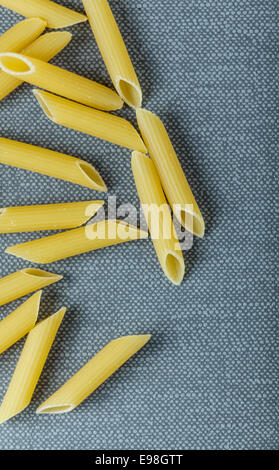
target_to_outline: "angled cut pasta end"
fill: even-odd
[[[21,50],[34,40],[43,32],[47,25],[47,22],[43,19],[36,17],[25,19],[18,22],[0,36],[0,48],[1,52],[15,51],[16,52]]]
[[[195,207],[195,212],[189,211],[185,209],[179,208],[179,209],[174,207],[174,212],[181,225],[185,227],[187,230],[200,238],[203,238],[205,233],[205,223],[203,218],[198,208],[199,207]]]
[[[162,123],[158,116],[157,116],[147,109],[139,108],[137,109],[136,110],[136,116],[139,129],[144,143],[147,149],[146,152],[147,153],[149,152],[147,134],[148,131],[151,126],[151,120],[155,120],[159,123]]]
[[[106,219],[98,222],[89,223],[85,228],[85,233],[87,238],[90,239],[98,238],[101,240],[109,241],[110,239],[112,245],[114,244],[142,239],[148,238],[148,232],[140,229],[139,228],[124,221],[115,219]]]
[[[27,18],[23,20],[20,22],[22,26],[24,24],[29,26],[30,28],[33,27],[40,26],[45,28],[47,26],[47,22],[46,20],[39,17],[34,17],[30,18]],[[17,24],[19,24],[18,22]]]
[[[136,114],[137,120],[139,124],[143,121],[144,118],[148,118],[148,116],[156,117],[159,121],[159,118],[154,114],[150,111],[146,109],[141,108],[136,110]]]
[[[21,270],[21,272],[26,276],[44,280],[45,278],[46,280],[48,279],[53,283],[63,279],[63,276],[48,272],[40,269],[32,268],[26,268]]]
[[[47,26],[47,21],[44,19],[39,17],[35,17],[35,15],[31,18],[27,18],[17,23],[11,28],[3,34],[3,40],[6,34],[14,35],[19,34],[22,36],[23,33],[27,33],[23,35],[35,33],[34,37],[35,39],[35,35],[39,36],[45,29]],[[12,49],[7,49],[10,50]]]
[[[144,239],[148,238],[148,232],[145,231],[140,229],[135,226],[123,221],[119,220],[109,220],[107,225],[112,225],[116,224],[117,226],[117,234],[119,238],[123,239],[128,238],[132,240],[137,239]],[[108,230],[109,232],[109,227]]]
[[[28,246],[29,242],[26,242],[19,244],[8,247],[5,251],[5,253],[12,255],[16,257],[33,263],[42,264],[48,264],[46,261],[42,260],[40,255],[38,256],[30,255],[28,248],[27,248],[26,250],[26,244]],[[36,277],[43,281],[43,278],[48,277],[50,277],[43,274],[39,274],[35,273]],[[28,276],[34,276],[33,271],[35,270],[31,269],[32,273],[31,274],[29,269],[28,274],[27,272]],[[54,280],[52,280],[48,283],[53,283],[57,280],[60,280],[58,279]]]
[[[60,403],[62,404],[52,405],[43,404],[38,407],[36,411],[36,414],[62,414],[70,412],[75,408],[75,404],[64,403]]]
[[[34,73],[34,67],[32,63],[28,59],[28,57],[22,55],[22,54],[10,52],[6,52],[4,53],[0,53],[0,67],[4,72],[14,76],[21,75],[28,75]]]
[[[150,334],[143,334],[141,335],[133,335],[123,336],[115,339],[110,342],[113,343],[120,343],[124,342],[131,345],[136,344],[135,352],[139,350],[151,339],[152,335]]]
[[[6,409],[7,408],[2,405],[0,407],[0,424],[2,424],[15,416],[22,411],[23,411],[24,408],[19,410],[15,409],[17,410],[10,411]],[[28,405],[25,406],[25,407],[26,408]]]
[[[53,31],[45,34],[49,37],[52,37],[57,39],[59,38],[64,42],[64,46],[68,44],[71,40],[73,36],[73,34],[68,31]],[[43,37],[42,35],[41,37]]]
[[[139,84],[130,81],[120,76],[116,76],[116,89],[121,98],[130,106],[136,109],[140,108],[142,104],[142,91],[139,85]]]
[[[72,38],[72,33],[71,33],[67,31],[53,31],[45,34],[41,36],[35,41],[25,49],[22,52],[22,54],[30,55],[30,51],[32,57],[32,50],[36,46],[40,45],[44,45],[48,43],[52,45],[56,45],[57,50],[55,55],[57,54],[64,48],[68,45]]]
[[[51,321],[55,323],[55,327],[58,329],[64,317],[67,310],[67,308],[65,307],[61,307],[58,311],[49,317],[48,317],[40,323],[38,324],[44,324],[42,323],[47,322]]]
[[[88,20],[86,16],[82,14],[65,7],[60,6],[59,4],[59,9],[63,8],[63,12],[58,15],[53,13],[52,17],[49,17],[48,22],[48,27],[51,28],[56,29],[69,27],[80,23],[85,22]]]
[[[80,161],[81,162],[77,162],[77,164],[82,174],[86,187],[90,187],[95,190],[102,192],[107,192],[107,187],[103,179],[97,170],[90,164],[86,162]]]
[[[102,206],[103,207],[105,201],[103,200],[96,200],[92,201],[88,201],[85,211],[85,222],[89,221],[99,210]]]
[[[34,95],[42,109],[45,114],[49,119],[55,123],[58,123],[56,117],[55,119],[55,114],[52,110],[51,105],[51,100],[52,94],[43,91],[38,89],[34,89],[33,92]]]
[[[2,320],[4,321],[0,321],[0,355],[9,348],[30,331],[35,326],[38,316],[42,291],[42,289],[31,296],[9,315]]]
[[[134,147],[128,147],[134,150],[136,149],[137,150],[140,152],[145,153],[147,153],[147,147],[145,145],[143,140],[136,130],[134,128],[134,130],[136,137],[137,142],[136,143]]]
[[[171,251],[166,253],[163,262],[163,269],[167,277],[172,283],[176,285],[180,285],[182,282],[184,277],[185,271],[185,265],[184,261],[183,256],[173,251]]]
[[[42,294],[42,289],[31,296],[25,303],[25,307],[29,309],[31,315],[32,312],[33,319],[32,320],[33,326],[35,325],[38,317],[40,305],[41,298]]]
[[[48,27],[51,28],[56,29],[73,26],[73,25],[85,22],[88,20],[86,16],[82,14],[71,10],[72,15],[72,18],[67,21],[66,20],[64,21],[62,20],[58,22],[58,21],[53,24],[52,25],[49,21],[48,23]]]
[[[48,5],[44,6],[44,10],[42,14],[45,18],[47,25],[50,29],[56,29],[69,27],[76,24],[87,21],[87,17],[83,14],[75,11],[51,1],[51,2],[47,1]],[[12,2],[20,4],[11,6],[9,4],[4,5],[20,14],[24,16],[34,16],[34,11],[35,5],[32,6],[32,11],[29,10],[28,5],[26,7],[25,2],[17,1],[19,2]],[[38,4],[38,14],[40,11],[40,7]],[[31,2],[35,4],[37,2]],[[8,3],[7,1],[4,3]]]

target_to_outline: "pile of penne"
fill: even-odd
[[[131,166],[140,201],[159,262],[165,275],[173,284],[180,285],[185,273],[184,259],[173,221],[171,210],[181,226],[198,237],[204,237],[204,221],[163,123],[156,115],[142,108],[142,90],[122,37],[107,0],[83,0],[86,15],[80,14],[49,0],[0,0],[0,4],[26,17],[0,37],[0,101],[25,82],[37,86],[33,93],[45,115],[53,122],[132,150]],[[87,223],[105,203],[102,199],[92,201],[34,206],[8,207],[0,209],[0,233],[9,233],[68,229],[72,230],[9,247],[5,252],[35,263],[45,264],[108,246],[148,237],[148,232],[119,220],[104,220],[94,223]],[[0,408],[0,423],[19,413],[29,404],[48,354],[66,310],[65,308],[36,325],[41,295],[40,290],[0,323],[0,354],[25,335],[29,333],[10,385]],[[149,340],[150,335],[138,335],[120,338],[111,342],[63,386],[38,408],[38,413],[64,413],[72,410]],[[107,192],[107,187],[98,171],[89,163],[77,158],[42,148],[0,137],[0,163],[58,178],[98,191]],[[45,28],[59,29],[88,20],[115,90],[48,63],[72,40],[70,32],[56,31],[42,34]],[[0,279],[0,306],[60,280],[61,276],[37,269],[27,268]],[[108,112],[121,109],[125,103],[135,109],[140,133],[127,120]]]

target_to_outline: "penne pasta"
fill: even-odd
[[[137,118],[139,127],[145,143],[158,172],[165,193],[175,215],[181,224],[189,231],[200,237],[204,236],[205,227],[203,218],[184,173],[175,152],[166,130],[162,122],[157,116],[146,110],[137,110]]]
[[[40,302],[42,291],[39,291],[33,295],[26,301],[22,304],[13,312],[1,321],[0,322],[0,354],[9,348],[15,343],[29,332],[35,325],[37,318],[39,310]]]
[[[39,239],[31,241],[10,247],[5,252],[26,260],[37,263],[45,264],[99,249],[121,243],[149,237],[147,232],[139,230],[138,228],[117,220],[103,220],[103,221],[81,227],[76,229]]]
[[[105,86],[83,77],[38,59],[21,54],[12,52],[0,53],[0,66],[3,72],[7,73],[14,77],[57,94],[86,105],[107,111],[120,109],[123,105],[123,101],[116,92]]]
[[[44,18],[47,22],[48,27],[54,29],[67,27],[82,22],[87,21],[87,17],[82,14],[78,13],[49,0],[0,0],[0,5],[12,10],[25,17],[37,17]]]
[[[50,350],[65,313],[67,309],[63,308],[55,314],[49,317],[36,325],[29,333],[10,383],[0,408],[0,424],[8,420],[23,411],[29,404],[44,366]]]
[[[184,260],[166,199],[161,186],[160,180],[153,162],[149,157],[138,152],[133,152],[132,159],[132,169],[138,193],[149,229],[156,253],[162,268],[167,278],[176,285],[180,285],[183,279],[185,271],[185,267]]]
[[[39,414],[58,414],[70,412],[74,409],[91,394],[117,370],[149,341],[152,335],[136,335],[118,338],[109,343],[100,351],[69,380],[41,405],[38,408],[36,412]]]
[[[70,42],[72,35],[68,32],[62,32],[58,31],[45,34],[41,36],[34,41],[21,51],[24,54],[47,62],[55,56]],[[23,83],[23,81],[0,70],[0,100],[6,97],[10,93]]]
[[[43,270],[31,268],[25,268],[0,279],[0,306],[1,306],[26,295],[32,292],[36,291],[61,280],[63,276],[47,272]]]
[[[130,149],[146,152],[146,148],[140,136],[133,126],[126,120],[117,116],[90,108],[40,90],[34,90],[34,94],[46,116],[55,123],[93,136]]]
[[[18,52],[20,51],[37,38],[39,37],[46,27],[46,22],[39,18],[32,18],[25,20],[21,21],[16,24],[3,34],[0,37],[0,52]]]
[[[87,222],[103,205],[105,201],[84,201],[86,202],[65,203],[14,207],[0,208],[0,233],[12,233],[48,230],[68,229],[80,226]]]
[[[106,192],[107,188],[102,178],[96,169],[90,164],[80,159],[39,147],[3,138],[0,137],[0,163],[50,176],[74,183],[97,191]]]
[[[91,27],[100,51],[113,83],[117,91],[123,100],[129,105],[135,108],[140,107],[142,102],[142,91],[136,74],[120,32],[107,0],[83,0],[84,7],[86,11]]]

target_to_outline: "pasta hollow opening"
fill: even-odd
[[[205,231],[203,220],[200,220],[200,218],[194,214],[193,214],[182,209],[180,212],[180,217],[182,225],[188,230],[192,233],[193,233],[197,236],[202,238],[204,235],[204,229]]]
[[[165,262],[165,267],[167,275],[172,282],[177,285],[180,285],[183,279],[184,275],[184,264],[182,260],[177,256],[173,253],[169,253],[166,255]]]
[[[132,107],[137,108],[141,107],[142,101],[142,94],[138,86],[135,85],[135,84],[124,79],[120,78],[118,82],[118,90],[117,90],[123,100]]]
[[[55,275],[46,271],[41,270],[39,269],[31,268],[27,268],[23,270],[24,273],[29,275],[31,276],[38,277],[43,278],[41,277],[49,278],[53,277],[57,277],[56,273]]]
[[[107,191],[107,188],[102,178],[96,169],[91,166],[90,164],[84,163],[78,163],[79,166],[81,170],[85,175],[91,181],[98,187],[100,191]]]
[[[14,75],[19,74],[31,74],[34,68],[30,62],[26,59],[21,57],[18,57],[17,54],[9,53],[7,53],[0,56],[0,63],[3,70],[6,72]]]
[[[38,410],[38,414],[60,414],[69,412],[73,410],[74,409],[74,405],[69,404],[67,405],[61,405],[47,406],[43,408]]]
[[[51,110],[41,94],[40,95],[40,90],[36,90],[36,88],[33,92],[41,107],[48,118],[54,122],[56,122],[55,118],[51,111]]]

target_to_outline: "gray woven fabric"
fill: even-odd
[[[158,114],[165,123],[205,219],[206,235],[204,240],[195,239],[193,250],[184,253],[188,272],[181,287],[172,286],[161,273],[150,239],[129,243],[52,264],[47,269],[64,275],[64,280],[44,290],[40,318],[44,318],[65,304],[68,310],[29,407],[17,417],[0,426],[0,449],[257,449],[279,448],[278,417],[278,322],[275,306],[275,262],[278,192],[275,187],[275,154],[278,141],[277,123],[278,69],[278,2],[270,0],[111,0],[111,4],[133,60],[144,92],[144,106]],[[129,151],[53,124],[42,113],[28,85],[24,85],[0,104],[0,122],[1,136],[31,143],[83,158],[97,166],[109,187],[109,195],[117,195],[117,205],[127,202],[139,205],[131,172]],[[124,334],[153,333],[151,342],[71,414],[57,416],[35,416],[36,408],[111,339]],[[99,193],[69,183],[1,165],[1,206],[63,202],[101,198]],[[74,40],[52,63],[106,84],[111,84],[88,24],[84,23],[71,28]],[[4,254],[5,247],[43,235],[35,234],[0,235],[0,277],[31,264]],[[0,357],[0,399],[4,395],[23,345],[22,340]],[[20,16],[0,7],[0,31],[4,32],[18,20]],[[22,299],[0,308],[1,319],[21,303]],[[82,12],[82,1],[60,0],[62,4]],[[119,114],[135,122],[134,112],[126,107]]]

